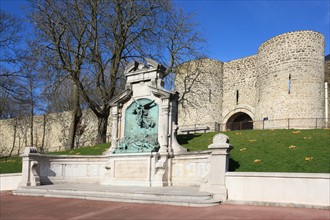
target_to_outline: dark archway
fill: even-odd
[[[247,114],[242,112],[238,112],[238,113],[233,114],[228,120],[226,124],[226,129],[229,130],[244,130],[253,129],[253,122],[251,117]]]

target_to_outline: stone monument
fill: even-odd
[[[151,59],[146,59],[146,63],[140,63],[135,61],[128,64],[125,70],[126,82],[126,87],[125,91],[112,101],[111,115],[112,117],[112,142],[109,151],[110,159],[107,167],[107,175],[103,184],[118,185],[164,186],[168,185],[167,170],[168,159],[174,155],[180,153],[188,151],[179,145],[176,140],[177,122],[177,112],[178,92],[168,92],[164,87],[163,77],[166,69],[162,65]]]

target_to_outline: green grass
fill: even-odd
[[[268,172],[296,172],[319,173],[330,173],[330,130],[246,130],[244,131],[236,131],[222,132],[230,137],[230,142],[234,147],[230,156],[230,171]],[[200,134],[179,135],[178,142],[191,151],[203,150],[207,150],[207,146],[212,142],[212,138],[217,133]]]
[[[330,130],[247,130],[243,131],[222,132],[230,137],[230,142],[234,147],[230,156],[230,171],[257,172],[296,172],[319,173],[330,173]],[[190,151],[207,150],[208,145],[212,143],[212,139],[216,133],[178,135],[178,142]],[[47,154],[68,155],[100,155],[109,148],[109,144],[103,144],[91,147],[85,147],[72,150],[57,152],[52,152]],[[21,158],[17,157],[0,158],[0,173],[14,173],[21,172],[22,163]],[[259,160],[258,164],[254,160]]]
[[[0,161],[0,174],[9,173],[18,173],[22,172],[22,161],[21,157],[15,156],[11,156],[13,157],[9,157],[1,158]]]
[[[49,152],[46,154],[61,155],[102,155],[103,152],[109,149],[110,145],[111,144],[107,143],[105,144],[101,144],[94,146],[77,148],[72,150],[63,151],[53,152]]]

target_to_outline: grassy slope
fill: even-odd
[[[64,155],[62,154],[69,155],[102,155],[103,152],[109,149],[110,144],[102,144],[98,145],[90,147],[84,147],[71,150],[56,152],[50,152],[46,154]]]
[[[230,171],[245,171],[268,172],[303,172],[326,173],[330,173],[330,130],[266,130],[262,131],[258,130],[247,130],[245,131],[237,131],[223,132],[230,137],[230,143],[235,146],[230,155],[231,160],[230,167]],[[185,147],[192,151],[199,150],[206,150],[208,145],[212,142],[212,138],[217,133],[208,133],[204,134],[195,134],[179,136],[179,142]]]
[[[223,132],[230,137],[230,142],[235,148],[231,151],[230,170],[235,171],[277,172],[297,172],[330,173],[330,130],[262,130],[248,130],[244,131]],[[191,151],[206,150],[208,145],[212,143],[212,138],[217,133],[179,135],[178,142]],[[89,155],[100,155],[109,148],[109,144],[103,144],[92,147],[87,147],[66,151],[49,153],[52,154]],[[0,159],[0,173],[10,173],[21,172],[21,158],[17,157],[11,157],[6,159],[4,158]],[[253,162],[260,159],[260,162]]]

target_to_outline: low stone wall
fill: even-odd
[[[206,151],[202,152],[193,152],[176,156],[172,158],[171,167],[171,186],[200,186],[203,178],[209,173],[210,169],[210,164],[208,163],[208,159],[210,155],[211,151]]]
[[[36,186],[45,184],[66,183],[100,183],[105,176],[106,168],[106,164],[109,160],[109,156],[97,156],[89,155],[91,156],[69,155],[47,155],[36,153],[36,148],[26,148],[24,154],[22,154],[22,180],[19,186]]]
[[[270,173],[264,172],[260,173],[252,172],[227,172],[225,181],[228,192],[228,199],[227,203],[240,204],[283,206],[318,208],[330,208],[330,174],[304,173]],[[91,160],[89,157],[76,157],[72,160],[61,156],[56,158],[51,158],[51,162],[48,171],[43,173],[41,177],[41,182],[45,183],[45,181],[50,180],[55,183],[64,182],[83,182],[98,183],[103,179],[104,163],[108,159],[104,157]],[[189,155],[179,157],[172,161],[172,186],[200,186],[206,173],[208,173],[210,167],[206,165],[207,160],[205,155]],[[0,183],[0,191],[16,190],[21,180],[21,173],[16,173],[12,174],[0,174]],[[191,172],[185,172],[187,170]]]
[[[74,182],[81,183],[83,182],[88,183],[99,183],[104,176],[106,170],[105,167],[106,162],[109,160],[109,156],[96,156],[56,155],[41,155],[38,160],[39,166],[38,165],[39,170],[38,170],[40,177],[40,184],[57,183],[65,182],[76,183]]]
[[[226,186],[228,190],[228,203],[249,204],[267,204],[279,206],[310,207],[321,207],[330,208],[330,174],[304,173],[276,173],[242,172],[226,172]]]
[[[22,156],[22,175],[19,187],[37,186],[42,184],[63,183],[96,183],[106,185],[137,185],[162,187],[171,186],[197,186],[200,191],[212,193],[214,199],[229,203],[285,206],[319,208],[330,208],[330,173],[277,173],[255,172],[228,172],[229,160],[229,153],[233,148],[229,143],[228,135],[218,134],[213,137],[213,143],[209,145],[207,151],[195,152],[183,152],[176,154],[161,154],[157,152],[122,154],[115,154],[99,156],[57,155],[47,155],[39,154],[36,147],[26,147]]]
[[[14,190],[18,188],[18,186],[21,181],[22,177],[22,173],[11,173],[9,174],[0,174],[0,191]]]

